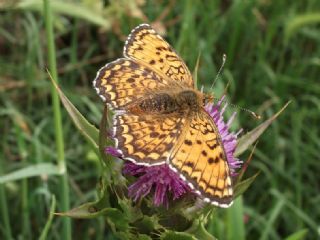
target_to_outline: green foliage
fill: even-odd
[[[46,71],[48,50],[44,22],[42,0],[21,0],[0,2],[0,130],[2,150],[0,154],[0,239],[33,238],[62,239],[62,220],[68,217],[54,216],[54,212],[66,215],[75,214],[79,217],[96,217],[84,220],[72,219],[72,238],[93,239],[117,239],[129,236],[141,239],[169,239],[210,239],[210,235],[222,239],[286,239],[319,239],[320,198],[318,193],[319,171],[319,155],[320,87],[319,83],[320,49],[319,13],[314,10],[320,7],[319,1],[311,0],[300,2],[286,1],[212,1],[208,4],[200,1],[146,1],[142,4],[137,1],[52,1],[53,21],[55,33],[57,68],[61,87],[65,93],[58,92],[65,108],[61,113],[66,165],[68,173],[64,181],[70,186],[69,203],[74,208],[64,212],[60,198],[64,191],[60,179],[62,173],[56,162],[55,132],[50,89],[51,85]],[[252,159],[246,172],[236,187],[236,195],[244,193],[229,210],[213,209],[207,206],[200,210],[190,205],[181,212],[177,211],[168,217],[166,209],[152,207],[150,199],[146,198],[141,202],[143,209],[138,207],[125,197],[127,180],[121,177],[121,162],[102,155],[103,148],[106,131],[99,136],[97,131],[101,116],[107,114],[91,86],[97,70],[106,63],[122,56],[123,39],[138,23],[151,21],[158,31],[165,30],[167,39],[181,55],[191,70],[197,65],[197,85],[209,89],[220,65],[222,54],[227,53],[227,63],[223,74],[214,87],[214,95],[220,98],[228,81],[230,85],[227,92],[228,101],[254,110],[265,119],[269,119],[291,99],[291,105],[268,127],[268,131],[261,136],[252,157],[248,157],[250,151],[244,152],[243,146],[250,149],[255,139],[239,144],[238,151],[242,159]],[[244,133],[261,125],[244,112],[239,111],[234,129],[244,128]],[[172,207],[186,206],[182,201]],[[58,196],[55,207],[52,195]],[[108,120],[105,116],[103,126],[108,126]],[[241,140],[251,136],[243,134]]]

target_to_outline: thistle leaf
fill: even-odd
[[[95,218],[102,215],[107,216],[112,215],[116,215],[116,212],[120,210],[113,208],[99,208],[98,205],[99,202],[89,202],[77,207],[72,209],[66,212],[56,213],[55,214],[55,215],[72,217],[73,218],[86,219]]]
[[[69,100],[64,94],[53,78],[51,76],[49,72],[48,73],[50,77],[51,81],[59,95],[61,101],[75,125],[89,142],[92,144],[96,152],[100,151],[99,150],[99,132],[97,128],[93,125],[89,123],[86,119]]]
[[[238,141],[237,147],[234,155],[236,156],[236,157],[240,155],[250,147],[260,136],[269,126],[285,109],[290,103],[290,102],[291,101],[287,102],[283,108],[267,120],[263,123],[245,135],[241,137]]]
[[[236,184],[235,188],[235,192],[234,196],[235,199],[246,191],[256,178],[260,173],[261,172],[257,172],[256,174],[251,177],[244,180]]]
[[[204,226],[204,222],[198,219],[196,219],[193,223],[192,225],[186,232],[191,234],[198,239],[209,240],[215,240],[216,238],[211,235],[205,228]]]

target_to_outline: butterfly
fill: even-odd
[[[107,64],[99,70],[93,84],[98,94],[102,99],[114,112],[112,131],[116,147],[124,158],[139,165],[150,166],[166,164],[174,171],[187,183],[189,187],[205,201],[220,207],[229,207],[233,200],[233,186],[225,150],[217,126],[210,115],[204,109],[205,104],[210,101],[210,97],[195,89],[192,75],[184,62],[170,45],[148,24],[141,24],[132,30],[125,43],[123,53],[124,57]]]

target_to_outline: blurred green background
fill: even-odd
[[[61,87],[72,102],[90,122],[98,126],[104,106],[92,88],[92,82],[98,69],[106,63],[122,56],[123,43],[132,28],[143,22],[149,23],[168,40],[186,62],[190,69],[194,69],[199,55],[198,87],[204,86],[208,89],[215,77],[222,61],[222,55],[226,52],[227,62],[223,73],[213,91],[217,97],[221,96],[226,85],[230,82],[227,95],[228,101],[255,111],[266,119],[280,109],[287,101],[293,100],[289,106],[260,139],[252,162],[247,173],[249,177],[257,171],[261,172],[257,179],[236,205],[240,218],[234,219],[231,210],[219,210],[208,226],[213,235],[221,239],[320,239],[320,127],[320,0],[299,1],[245,0],[186,1],[168,0],[150,1],[56,0],[51,2],[55,37],[58,76]],[[39,0],[0,1],[0,133],[1,137],[0,166],[0,239],[36,239],[43,232],[48,221],[52,195],[57,197],[56,212],[95,199],[97,182],[100,175],[100,163],[90,145],[76,129],[65,110],[61,110],[64,157],[57,170],[56,165],[59,154],[56,147],[56,132],[51,96],[51,84],[46,71],[48,67],[48,43],[43,12],[43,2]],[[71,223],[72,229],[68,230],[74,239],[101,239],[112,238],[102,219],[80,220],[68,220],[55,216],[47,230],[47,239],[63,239],[62,227]],[[233,129],[243,128],[245,132],[260,124],[244,111],[229,108],[229,114],[235,110],[239,113]],[[32,177],[32,165],[46,163],[38,172],[47,173]],[[61,177],[58,171],[66,164],[68,173]],[[236,228],[244,229],[245,236],[237,236]]]

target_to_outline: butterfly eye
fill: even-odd
[[[203,106],[208,105],[206,104],[210,103],[211,99],[210,96],[206,96],[208,95],[204,96],[202,102],[203,102]]]
[[[213,97],[212,95],[207,94],[206,96],[205,94],[202,101],[204,106],[212,102],[214,98]]]
[[[207,98],[203,98],[202,103],[203,101],[203,105],[204,107],[207,103]]]

